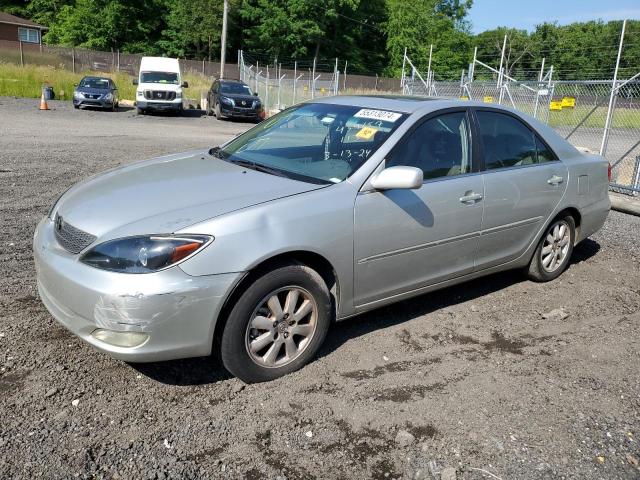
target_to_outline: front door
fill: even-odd
[[[463,109],[428,118],[411,131],[396,147],[386,159],[386,167],[401,165],[413,166],[423,169],[425,182],[418,190],[396,190],[362,192],[356,197],[354,219],[355,303],[358,307],[471,272],[474,267],[475,250],[482,223],[484,189],[482,175],[473,171],[471,136],[467,111]]]
[[[482,234],[478,242],[476,269],[487,268],[514,260],[523,254],[542,226],[546,224],[563,196],[568,180],[567,169],[546,144],[525,124],[510,114],[493,110],[479,109],[475,113],[483,146],[483,152],[485,195]]]

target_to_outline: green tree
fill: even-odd
[[[162,33],[162,38],[158,43],[158,48],[164,53],[170,56],[204,59],[218,58],[220,51],[223,3],[218,0],[193,0],[189,1],[173,0],[168,4],[168,14],[166,18],[167,27]],[[232,9],[236,5],[232,4]]]
[[[245,0],[240,8],[240,15],[246,23],[252,26],[244,35],[243,42],[246,48],[264,53],[273,57],[282,56],[295,58],[300,57],[319,57],[321,54],[330,57],[335,53],[335,49],[330,47],[337,41],[337,32],[333,28],[343,8],[353,12],[359,6],[359,0]]]
[[[119,49],[126,52],[149,52],[157,50],[155,43],[164,24],[163,15],[165,8],[165,2],[158,0],[76,0],[75,5],[63,5],[44,39],[50,43],[101,50]]]
[[[532,41],[526,30],[520,30],[504,27],[498,27],[498,28],[480,33],[474,39],[474,45],[478,47],[477,54],[477,59],[497,69],[499,68],[503,45],[505,45],[503,68],[505,73],[513,77],[523,78],[531,76],[533,66],[532,45]],[[481,69],[477,69],[478,78],[487,77],[493,77],[496,75],[488,71],[484,71]],[[504,44],[504,38],[506,34],[506,44]]]
[[[387,0],[389,18],[386,26],[387,40],[386,45],[390,61],[386,73],[392,76],[400,76],[404,52],[407,48],[407,54],[418,70],[425,70],[428,64],[430,45],[433,44],[433,52],[432,67],[436,73],[436,77],[454,77],[460,73],[460,69],[466,67],[471,58],[471,38],[468,25],[464,20],[467,12],[471,5],[471,1],[441,0]]]

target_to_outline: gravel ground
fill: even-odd
[[[603,230],[577,247],[569,271],[550,284],[535,284],[514,273],[499,274],[377,310],[334,326],[318,359],[300,371],[270,383],[245,386],[208,358],[131,366],[98,353],[59,326],[40,303],[36,292],[31,247],[32,230],[59,192],[84,177],[119,164],[156,155],[212,145],[247,128],[246,124],[219,121],[194,114],[187,117],[136,117],[132,111],[108,112],[75,111],[67,104],[52,102],[52,112],[37,112],[37,100],[0,99],[0,478],[285,478],[289,479],[496,478],[639,478],[640,442],[640,329],[640,218],[612,212]]]

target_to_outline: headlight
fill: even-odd
[[[154,235],[152,236],[136,236],[108,241],[98,245],[90,250],[81,257],[81,261],[88,265],[105,270],[126,273],[148,273],[158,271],[171,266],[189,257],[212,241],[213,237],[205,235]]]
[[[225,97],[221,97],[220,100],[220,102],[227,105],[234,106],[234,102],[233,99]]]
[[[136,94],[139,97],[144,97],[144,93],[141,91],[137,91]]]
[[[76,91],[74,91],[74,97],[77,98],[83,98],[83,96],[80,92]]]
[[[177,91],[176,94],[176,98],[182,98],[182,91],[180,90],[181,91]]]
[[[108,93],[104,95],[104,100],[110,101],[113,97],[111,93]]]

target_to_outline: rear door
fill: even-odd
[[[568,172],[565,166],[539,136],[515,114],[501,110],[478,108],[473,111],[480,139],[483,174],[485,188],[484,215],[478,246],[476,269],[482,269],[508,262],[522,255],[541,227],[546,223],[560,201],[566,189]]]
[[[407,134],[387,157],[385,167],[401,165],[422,168],[425,180],[421,188],[414,190],[361,191],[356,198],[354,215],[355,303],[360,306],[469,273],[473,270],[476,245],[480,232],[483,207],[483,179],[473,161],[473,142],[471,136],[471,126],[466,109],[455,109],[429,116]]]

